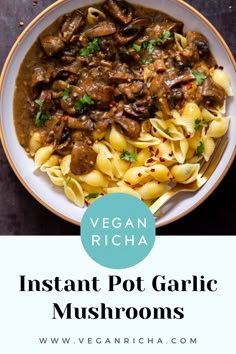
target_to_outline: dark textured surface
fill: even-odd
[[[78,227],[60,219],[42,206],[26,191],[12,171],[1,146],[0,147],[0,234],[13,235],[33,235],[37,234],[46,235],[78,235],[80,231]],[[206,234],[210,235],[215,234],[217,235],[222,234],[229,235],[236,234],[236,205],[235,198],[236,162],[235,160],[230,169],[222,182],[206,201],[188,215],[179,220],[157,230],[158,234],[169,235]],[[0,70],[16,37],[24,27],[19,27],[19,22],[23,21],[26,26],[38,13],[46,7],[55,1],[49,0],[38,0],[37,5],[31,0],[0,0]],[[187,2],[200,11],[217,29],[221,34],[229,46],[235,58],[236,56],[236,43],[235,39],[236,29],[236,9],[235,0],[188,0]]]

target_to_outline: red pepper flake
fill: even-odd
[[[155,153],[155,155],[156,157],[159,153],[159,149],[157,149]]]
[[[167,138],[163,138],[163,142],[166,142],[167,140]]]
[[[224,70],[224,67],[222,66],[217,67],[221,70]]]
[[[138,107],[138,111],[142,112],[143,111],[145,110],[145,107],[144,107],[140,106],[142,107]]]
[[[138,173],[138,177],[141,177],[142,175],[142,173]]]
[[[170,179],[168,180],[173,181],[174,179],[174,177],[172,176],[168,178]]]
[[[23,27],[25,25],[23,21],[20,21],[18,24],[19,27]]]
[[[155,169],[153,168],[149,170],[152,172],[155,172]]]
[[[109,105],[110,108],[113,108],[115,106],[115,102],[111,102]]]
[[[153,152],[153,147],[151,145],[149,148],[149,151]]]
[[[158,184],[162,183],[158,181]]]
[[[19,37],[19,35],[16,35],[15,39],[17,40]]]
[[[165,162],[165,159],[161,157],[159,158],[160,162]]]
[[[155,161],[154,160],[153,158],[149,158],[147,161],[147,163],[151,163]]]
[[[173,153],[171,153],[167,154],[171,157],[173,156]]]
[[[38,5],[38,1],[33,1],[33,6],[34,6]]]
[[[100,193],[101,196],[104,196],[104,193]]]
[[[191,135],[189,134],[185,136],[187,137],[185,138],[190,138]]]
[[[188,90],[192,88],[192,84],[190,83],[189,82],[186,86],[186,87]]]
[[[216,117],[219,115],[215,112],[212,112],[212,114]]]
[[[64,117],[63,115],[63,121],[68,121],[69,117],[70,116],[65,115]]]

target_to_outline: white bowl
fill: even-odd
[[[1,119],[0,126],[1,138],[4,150],[10,164],[20,181],[31,194],[42,204],[52,212],[72,223],[79,224],[86,208],[79,208],[67,200],[61,188],[58,188],[51,184],[50,180],[40,173],[36,174],[33,173],[33,161],[27,157],[25,152],[18,142],[15,131],[13,119],[13,98],[15,82],[21,62],[33,43],[44,29],[61,15],[80,7],[95,2],[88,0],[59,0],[45,10],[31,22],[18,39],[12,49],[5,63],[2,73],[0,85],[1,93],[0,105],[1,109],[0,114]],[[235,73],[236,65],[233,57],[228,47],[220,35],[212,25],[197,11],[187,4],[181,1],[169,0],[145,0],[145,6],[158,9],[183,22],[184,22],[184,31],[189,30],[203,33],[208,39],[210,44],[211,50],[219,65],[223,66],[231,79],[232,88],[235,95],[236,87]],[[227,115],[232,117],[228,133],[229,142],[224,155],[211,178],[199,191],[194,194],[181,194],[172,199],[166,206],[166,211],[163,217],[162,217],[155,222],[157,227],[165,225],[187,214],[205,200],[221,181],[225,175],[234,159],[236,151],[236,112],[235,97],[228,100],[227,109]],[[143,0],[130,0],[131,3],[143,4]]]

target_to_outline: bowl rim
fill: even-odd
[[[8,151],[7,145],[4,136],[2,126],[2,120],[0,116],[0,138],[4,152],[11,167],[19,181],[30,194],[42,205],[51,212],[64,220],[76,225],[79,226],[81,222],[64,215],[49,205],[34,192],[24,180],[20,173],[18,171]],[[33,26],[37,23],[49,12],[66,2],[65,0],[59,0],[44,9],[29,23],[16,40],[9,52],[3,66],[0,78],[0,98],[2,94],[3,83],[7,72],[7,70],[12,58],[20,43]],[[223,179],[231,166],[236,155],[236,146],[235,146],[230,158],[220,176],[207,192],[197,201],[193,205],[177,215],[172,217],[169,219],[162,222],[160,221],[156,227],[157,228],[167,225],[178,220],[192,211],[200,205],[217,187]],[[232,53],[229,47],[219,32],[209,20],[191,5],[182,0],[168,0],[183,6],[201,20],[216,36],[224,48],[235,71],[236,71],[236,62]]]

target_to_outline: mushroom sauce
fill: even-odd
[[[149,153],[145,149],[146,165],[150,166],[151,159],[168,166],[185,162],[188,157],[186,148],[180,159],[177,155],[177,147],[173,147],[176,140],[185,139],[190,148],[189,158],[196,156],[195,163],[203,152],[203,144],[200,140],[200,150],[193,152],[193,146],[187,140],[199,129],[207,129],[208,121],[200,114],[204,109],[210,111],[223,106],[227,93],[212,77],[217,64],[210,50],[208,41],[203,34],[191,31],[183,33],[183,23],[159,11],[119,0],[107,0],[104,2],[84,7],[60,17],[41,34],[26,55],[20,68],[16,83],[14,99],[14,117],[17,136],[20,143],[29,155],[34,157],[38,149],[42,147],[51,146],[51,152],[60,159],[70,155],[69,172],[74,176],[84,176],[91,172],[98,164],[97,158],[99,151],[93,145],[105,139],[106,150],[109,144],[114,148],[107,134],[113,130],[124,137],[127,141],[126,149],[118,148],[121,152],[120,159],[135,163],[136,158],[132,158],[132,153],[137,155],[145,144],[134,144],[135,152],[130,146],[142,136],[149,137],[156,134],[156,144],[165,143],[165,139],[170,139],[170,145],[173,151],[169,152],[171,162],[165,163],[156,146],[152,149],[153,142],[149,144]],[[172,121],[177,115],[181,116],[188,103],[198,109],[199,114],[195,118],[195,128],[189,131],[183,125],[171,134]],[[160,124],[160,119],[153,123],[152,117],[156,117],[157,113],[164,123],[156,128],[155,124]],[[114,180],[122,179],[124,174],[120,169]],[[168,172],[169,180],[175,178]],[[114,176],[114,167],[109,176]],[[173,134],[181,137],[175,139]],[[193,112],[192,106],[188,109]]]

